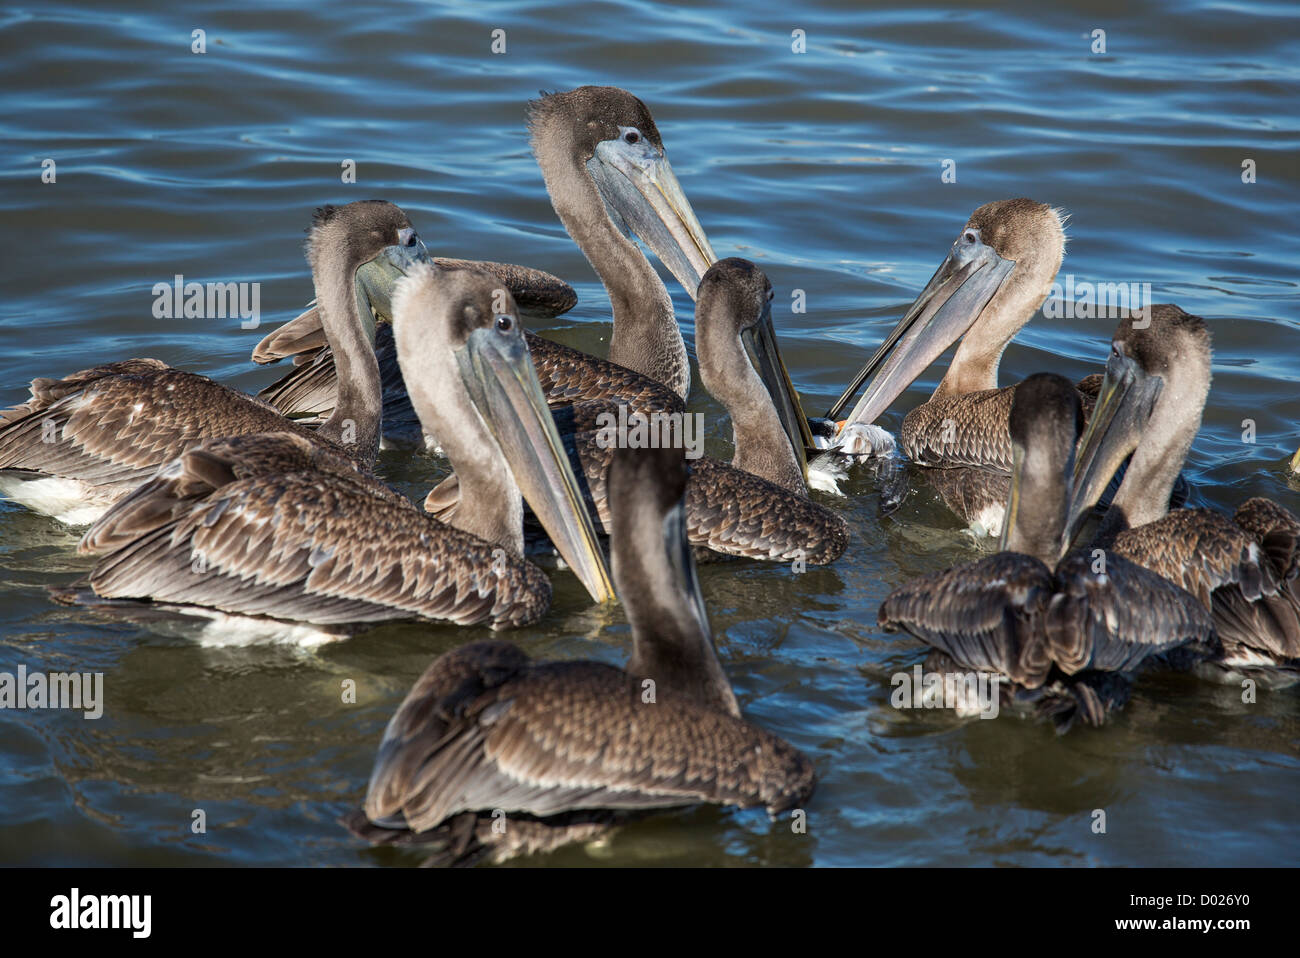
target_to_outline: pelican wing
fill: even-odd
[[[590,400],[610,400],[626,402],[633,409],[649,414],[656,411],[681,413],[685,409],[682,400],[668,388],[641,374],[622,366],[530,333],[526,338],[542,390],[551,406]]]
[[[139,598],[326,625],[411,618],[512,627],[537,620],[549,606],[550,584],[543,573],[533,565],[421,513],[414,505],[379,482],[351,471],[346,459],[322,464],[319,457],[300,469],[304,446],[271,454],[263,447],[277,437],[245,437],[247,441],[225,440],[192,449],[100,519],[83,540],[83,549],[110,548],[89,577],[97,594],[109,598]]]
[[[294,365],[283,377],[260,391],[256,396],[300,424],[314,428],[324,423],[333,412],[337,401],[337,373],[332,349],[324,348],[294,356]],[[422,432],[421,425],[408,396],[400,368],[391,324],[384,323],[377,326],[374,347],[380,373],[382,396],[382,428],[385,439],[418,445]],[[292,323],[280,328],[287,329]]]
[[[1224,515],[1208,509],[1178,509],[1157,520],[1120,533],[1115,539],[1111,551],[1143,566],[1194,594],[1206,608],[1210,608],[1214,591],[1225,586],[1236,586],[1249,601],[1257,600],[1264,592],[1276,592],[1277,578],[1256,541],[1244,530]]]
[[[1041,685],[1052,665],[1041,639],[1041,618],[1051,598],[1053,583],[1051,571],[1037,558],[1004,551],[993,556],[919,577],[893,591],[882,604],[878,616],[879,625],[888,631],[903,630],[944,653],[965,668],[1004,675],[1016,683],[1033,689]]]
[[[99,485],[140,483],[167,461],[205,437],[278,430],[300,431],[270,407],[207,378],[168,367],[153,359],[134,359],[78,372],[59,380],[34,380],[31,401],[0,414],[0,468],[24,469]]]
[[[1210,643],[1214,626],[1206,609],[1186,590],[1113,552],[1105,555],[1104,571],[1095,555],[1080,550],[1067,556],[1058,565],[1055,576],[1057,588],[1044,622],[1048,653],[1064,673],[1073,675],[1086,669],[1122,672],[1132,670],[1148,657],[1188,643]]]
[[[985,390],[931,400],[912,410],[905,418],[899,434],[900,443],[907,456],[919,465],[933,467],[978,466],[1010,473],[1012,468],[1012,452],[1009,429],[1009,417],[1015,386],[999,389]]]
[[[816,778],[810,762],[795,748],[755,726],[659,688],[648,702],[642,685],[614,667],[582,662],[529,665],[521,652],[503,643],[483,643],[448,652],[431,666],[390,722],[371,781],[365,813],[375,823],[402,821],[414,831],[425,831],[463,811],[522,813],[545,817],[577,809],[649,809],[707,802],[745,807],[764,806],[774,813],[794,807],[810,795]]]

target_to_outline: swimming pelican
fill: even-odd
[[[385,201],[363,201],[316,210],[306,249],[323,316],[323,331],[338,354],[346,387],[330,419],[314,434],[290,421],[268,405],[203,376],[175,369],[155,359],[134,359],[93,367],[56,380],[35,379],[30,401],[0,413],[0,492],[28,507],[71,524],[91,523],[168,461],[205,439],[275,431],[289,432],[352,459],[369,469],[379,448],[380,408],[371,396],[378,391],[379,373],[368,331],[357,314],[353,285],[358,267],[392,246],[397,263],[428,255],[403,210]]]
[[[863,382],[879,367],[875,377],[846,420],[844,430],[856,424],[872,424],[953,342],[962,339],[946,372],[929,400],[907,413],[898,436],[901,449],[913,463],[948,473],[935,476],[935,485],[951,509],[972,525],[996,537],[1002,531],[1013,456],[1007,421],[1017,385],[998,388],[998,368],[1003,351],[1046,299],[1061,265],[1065,249],[1064,213],[1047,205],[1022,198],[987,203],[973,212],[944,261],[886,340],[830,410],[826,418],[836,420]],[[1079,384],[1088,413],[1100,377]]]
[[[744,720],[715,650],[687,539],[682,499],[686,478],[681,449],[619,449],[611,465],[610,494],[614,501],[613,572],[631,626],[633,647],[626,670],[590,661],[535,662],[510,642],[479,643],[453,650],[436,659],[411,690],[384,732],[363,808],[343,820],[354,833],[374,843],[419,844],[434,852],[437,864],[466,864],[549,850],[571,841],[595,839],[626,818],[656,810],[707,803],[739,807],[765,807],[772,816],[797,808],[810,797],[816,780],[812,763],[789,743]]]
[[[620,88],[586,86],[567,92],[546,94],[529,105],[529,121],[533,150],[558,217],[602,280],[614,311],[608,362],[529,333],[529,345],[542,387],[551,404],[567,404],[584,399],[614,399],[633,402],[642,410],[678,410],[689,389],[690,373],[686,350],[667,289],[632,237],[648,246],[694,299],[701,276],[717,258],[671,168],[655,121],[642,101]],[[290,414],[321,414],[331,402],[327,350],[274,386],[268,398]],[[298,351],[300,343],[315,348],[320,345],[315,315],[310,310],[262,341],[253,360],[268,361]],[[383,320],[385,288],[393,281],[379,274],[384,265],[363,271],[363,285],[376,315]],[[388,405],[395,404],[401,392],[400,373],[387,350],[381,356]],[[538,279],[525,273],[515,277],[512,285],[531,289]],[[290,381],[310,376],[310,388],[297,389]],[[393,423],[405,421],[394,405]],[[382,324],[377,342],[383,346]]]
[[[1138,565],[1112,553],[1101,568],[1086,551],[1060,557],[1075,450],[1083,422],[1080,397],[1068,380],[1053,374],[1036,374],[1023,381],[1015,392],[1009,422],[1013,474],[1001,551],[996,555],[923,576],[893,591],[881,606],[877,621],[886,631],[905,630],[936,650],[927,663],[930,671],[948,673],[971,671],[991,674],[1007,685],[1008,701],[1034,705],[1064,732],[1076,717],[1091,725],[1102,725],[1107,711],[1121,706],[1127,698],[1129,672],[1151,657],[1188,644],[1212,646],[1210,618],[1192,595]]]
[[[1211,509],[1168,509],[1169,493],[1200,426],[1211,378],[1211,343],[1205,321],[1172,305],[1154,305],[1147,316],[1125,318],[1115,334],[1096,411],[1081,444],[1067,531],[1076,536],[1117,466],[1131,455],[1128,469],[1094,539],[1093,547],[1143,566],[1193,593],[1211,613],[1224,652],[1197,670],[1234,683],[1247,674],[1270,685],[1290,684],[1300,678],[1300,595],[1295,580],[1300,568],[1300,518],[1267,497],[1244,501],[1231,518]]]
[[[535,622],[549,607],[551,588],[545,573],[523,559],[522,493],[559,550],[597,602],[613,597],[603,557],[531,366],[521,328],[510,297],[500,298],[497,279],[478,272],[441,271],[417,262],[395,293],[394,332],[398,353],[417,413],[440,431],[448,456],[462,479],[462,501],[447,522],[438,521],[347,461],[299,436],[282,433],[206,441],[189,450],[103,516],[83,537],[82,552],[106,552],[89,576],[97,598],[134,599],[329,626],[413,618],[506,628]]]
[[[838,513],[808,499],[801,445],[795,426],[804,419],[794,402],[777,406],[773,397],[786,397],[789,382],[770,323],[770,285],[765,275],[750,262],[729,258],[708,269],[700,285],[696,310],[697,339],[702,378],[714,396],[729,408],[735,437],[735,456],[730,464],[704,456],[694,459],[686,495],[687,523],[691,544],[721,555],[821,565],[837,560],[848,543],[847,523]],[[585,480],[589,506],[602,531],[609,531],[614,517],[606,483],[616,447],[630,440],[637,424],[630,413],[618,419],[616,404],[584,403],[573,419],[574,429],[564,435],[577,471]],[[646,442],[677,441],[685,437],[690,420],[641,416]],[[426,509],[441,516],[456,502],[458,479],[454,474],[437,486],[426,499]],[[682,424],[678,434],[667,428],[674,420]],[[629,426],[626,437],[619,432],[625,418]]]

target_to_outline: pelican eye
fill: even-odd
[[[968,244],[973,244],[977,242],[979,237],[976,231],[972,230],[967,230],[963,235],[963,241]]]
[[[639,131],[630,128],[624,135],[624,140],[629,144],[636,144],[641,139]]]
[[[514,318],[508,315],[500,314],[495,317],[495,325],[498,330],[504,332],[508,332],[514,328]]]

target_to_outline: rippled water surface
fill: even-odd
[[[572,281],[581,303],[553,325],[562,340],[603,355],[610,329],[604,290],[553,214],[523,132],[524,103],[539,90],[612,83],[633,90],[652,108],[675,169],[718,253],[757,260],[778,290],[774,314],[787,362],[811,412],[823,412],[934,270],[972,208],[988,200],[1024,194],[1072,212],[1064,271],[1080,280],[1152,283],[1155,297],[1209,318],[1216,349],[1212,398],[1187,468],[1198,503],[1227,508],[1257,493],[1300,507],[1285,461],[1298,443],[1300,40],[1291,3],[1013,3],[993,13],[971,6],[740,3],[711,7],[641,3],[237,4],[193,14],[172,3],[41,3],[0,11],[0,241],[0,405],[21,401],[33,376],[58,376],[109,359],[150,355],[252,392],[281,375],[247,361],[254,342],[313,295],[301,245],[313,206],[381,195],[405,207],[435,253],[532,264]],[[841,562],[797,576],[784,567],[735,564],[703,568],[702,583],[722,657],[747,715],[808,752],[821,777],[804,836],[758,812],[685,811],[628,828],[602,849],[570,849],[530,864],[1297,864],[1300,698],[1293,688],[1243,705],[1239,691],[1176,677],[1147,678],[1108,729],[1055,736],[1049,727],[1011,717],[961,723],[944,714],[893,710],[888,676],[921,660],[920,645],[875,628],[878,603],[900,581],[978,553],[957,522],[920,495],[882,520],[876,479],[859,472],[829,504],[848,518],[854,541]],[[106,714],[0,711],[0,862],[124,864],[415,864],[415,856],[361,847],[334,820],[361,799],[383,723],[432,657],[487,631],[392,626],[313,652],[274,646],[220,649],[51,605],[44,589],[85,572],[72,535],[52,521],[0,502],[0,669],[104,671]],[[565,573],[545,623],[510,635],[534,656],[625,661],[629,637],[620,612],[595,611]],[[1043,369],[1078,377],[1100,367],[1113,322],[1036,318],[1004,355],[1004,383]],[[263,328],[244,331],[235,320],[155,320],[151,287],[179,273],[198,281],[260,281]],[[380,470],[415,496],[446,466],[386,452]],[[730,425],[696,379],[691,403],[707,414],[710,453],[730,456]],[[931,371],[885,417],[893,427],[938,381]],[[693,340],[691,301],[670,281],[689,346]],[[506,30],[506,54],[491,54],[492,30]],[[1093,809],[1107,811],[1107,834],[1092,833]],[[356,160],[357,184],[339,181],[345,159]],[[193,810],[205,810],[207,834],[190,832]],[[807,312],[791,313],[793,289],[806,291]],[[357,682],[357,704],[340,701],[345,679]],[[1242,160],[1254,159],[1258,182],[1242,183]],[[1106,30],[1106,54],[1091,52],[1093,30]],[[806,31],[807,52],[791,52],[792,30]],[[196,28],[206,30],[207,53],[190,52]],[[956,161],[957,182],[940,182],[945,159]],[[56,161],[56,182],[41,182],[44,159]]]

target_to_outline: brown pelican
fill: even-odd
[[[364,201],[316,210],[306,249],[323,315],[323,330],[339,356],[344,389],[331,417],[315,435],[287,420],[272,407],[200,375],[177,370],[150,358],[105,364],[58,379],[35,379],[30,401],[0,413],[0,492],[27,506],[73,524],[90,523],[160,467],[203,439],[281,430],[315,442],[370,468],[377,452],[380,421],[378,370],[372,344],[356,311],[353,284],[358,267],[390,247],[394,262],[406,262],[428,255],[403,210],[385,201]]]
[[[919,578],[893,591],[880,607],[879,624],[888,631],[904,629],[937,651],[926,664],[938,673],[970,671],[990,674],[1010,686],[1010,700],[1034,704],[1064,732],[1076,716],[1093,725],[1101,725],[1107,711],[1124,703],[1129,685],[1125,675],[1148,658],[1191,643],[1210,645],[1213,626],[1193,596],[1139,566],[1112,554],[1101,568],[1088,553],[1078,552],[1059,559],[1076,444],[1083,422],[1080,397],[1069,381],[1053,374],[1037,374],[1026,379],[1015,393],[1009,424],[1013,472],[1001,553]]]
[[[693,298],[702,275],[716,257],[669,164],[657,126],[646,105],[619,87],[589,87],[545,95],[530,104],[529,119],[533,148],[554,207],[563,224],[603,281],[612,306],[614,327],[607,364],[575,349],[530,335],[529,342],[540,381],[550,403],[568,404],[581,399],[640,400],[640,408],[672,408],[672,395],[683,401],[689,389],[690,373],[686,350],[667,289],[631,237],[641,238]],[[266,397],[288,413],[320,415],[332,402],[327,350],[274,386]],[[321,344],[312,310],[265,338],[253,356],[261,363]],[[401,377],[390,351],[385,350],[382,324],[378,336],[386,392],[386,419],[404,421],[400,408]],[[376,316],[383,319],[385,288],[393,281],[372,269],[362,282]],[[513,288],[535,289],[538,275],[519,272],[505,277]],[[659,383],[670,395],[649,387]]]
[[[770,285],[762,272],[745,260],[729,259],[710,267],[700,285],[695,315],[702,378],[714,396],[729,408],[737,447],[731,465],[703,455],[695,460],[687,486],[686,513],[691,544],[721,555],[822,565],[838,559],[848,545],[847,524],[841,515],[808,499],[797,424],[804,421],[795,399],[778,405],[774,399],[793,395],[770,323]],[[585,479],[591,512],[606,532],[614,519],[606,482],[616,448],[626,442],[678,442],[689,422],[671,416],[643,415],[645,440],[632,438],[636,425],[630,412],[620,417],[615,404],[584,403],[565,438],[577,471]],[[425,507],[438,516],[456,503],[458,480],[454,474],[431,492]],[[668,427],[676,420],[683,430],[675,434]],[[631,427],[619,434],[625,422]]]
[[[1096,411],[1081,444],[1067,531],[1071,538],[1078,532],[1118,465],[1131,455],[1128,467],[1092,546],[1141,565],[1194,594],[1211,613],[1224,652],[1200,670],[1235,682],[1243,672],[1259,677],[1269,684],[1288,684],[1300,676],[1300,594],[1295,581],[1300,568],[1300,519],[1273,500],[1255,497],[1242,503],[1231,518],[1211,509],[1168,509],[1169,493],[1200,425],[1211,379],[1211,343],[1205,321],[1172,305],[1155,305],[1148,315],[1127,317],[1116,331]]]
[[[872,424],[953,342],[962,339],[945,374],[929,400],[907,414],[898,437],[903,452],[918,466],[955,471],[934,480],[948,505],[974,527],[995,536],[1001,533],[1013,457],[1007,422],[1016,386],[998,388],[998,367],[1004,349],[1045,300],[1062,262],[1066,240],[1062,211],[1024,198],[985,203],[971,215],[944,261],[885,342],[827,414],[836,420],[866,378],[880,368],[844,424]],[[1085,414],[1097,387],[1087,379],[1079,386],[1084,392]]]
[[[801,496],[807,496],[805,448],[800,429],[807,426],[778,348],[771,318],[772,287],[765,274],[749,261],[731,257],[714,264],[704,276],[698,294],[696,313],[696,348],[702,381],[707,391],[727,408],[732,420],[735,453],[731,465]]]
[[[626,671],[593,661],[535,662],[509,642],[478,643],[440,655],[420,678],[389,723],[380,746],[363,809],[343,819],[350,829],[373,843],[423,844],[441,865],[494,861],[594,838],[635,814],[704,803],[767,809],[772,816],[794,809],[810,798],[816,780],[812,763],[791,745],[743,719],[714,647],[686,536],[682,499],[686,478],[680,449],[619,449],[610,468],[610,496],[615,500],[612,569],[631,626],[633,647]]]
[[[551,591],[546,575],[523,559],[521,490],[560,552],[598,602],[613,597],[603,557],[532,368],[512,301],[499,298],[496,280],[476,271],[438,271],[426,264],[414,264],[412,275],[396,289],[394,330],[398,353],[417,413],[438,428],[451,462],[463,478],[461,502],[447,523],[432,519],[403,497],[305,438],[283,433],[206,441],[188,451],[103,516],[83,537],[83,552],[107,552],[89,575],[98,598],[135,599],[327,626],[411,618],[512,627],[537,621],[549,606]]]

